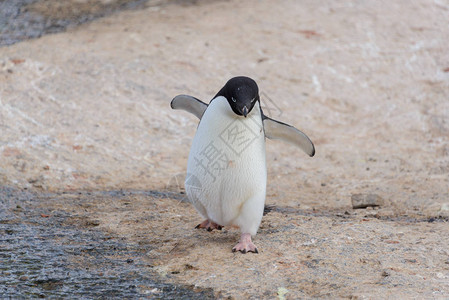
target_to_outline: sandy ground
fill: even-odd
[[[155,5],[142,10],[123,12],[68,31],[0,49],[0,184],[39,193],[50,193],[123,190],[129,191],[126,197],[82,197],[73,202],[64,197],[50,210],[78,211],[97,221],[100,229],[149,245],[147,256],[153,270],[169,281],[212,289],[217,297],[282,298],[310,297],[427,298],[449,296],[449,48],[449,1],[338,1],[200,1],[186,4]],[[315,143],[317,154],[311,159],[295,147],[276,141],[267,141],[268,187],[267,203],[273,210],[265,216],[255,241],[261,252],[257,255],[230,253],[238,237],[238,231],[232,228],[210,233],[192,229],[200,220],[193,208],[182,200],[182,183],[189,149],[198,121],[184,112],[170,110],[169,102],[175,95],[183,93],[208,101],[229,78],[237,75],[247,75],[258,81],[265,112],[306,132]],[[384,202],[380,208],[352,210],[351,195],[376,194]]]

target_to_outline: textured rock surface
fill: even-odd
[[[382,206],[384,203],[384,201],[379,195],[375,194],[354,194],[352,195],[351,196],[352,208],[357,209],[359,208],[376,207]]]
[[[52,209],[86,214],[98,221],[98,227],[128,239],[153,245],[147,254],[153,269],[170,281],[214,288],[216,295],[241,297],[312,296],[347,297],[442,297],[449,294],[448,229],[445,209],[449,196],[449,50],[449,3],[445,1],[392,1],[378,2],[290,1],[200,1],[195,4],[157,6],[138,11],[128,11],[58,34],[47,36],[0,49],[0,184],[37,192],[134,190],[140,192],[127,196],[127,206],[113,197],[79,197],[80,205],[64,199]],[[201,220],[189,205],[172,198],[181,190],[188,152],[197,123],[193,116],[169,109],[169,102],[176,94],[187,93],[208,101],[228,78],[237,75],[249,75],[259,83],[265,112],[306,132],[315,143],[317,154],[312,160],[291,145],[267,141],[268,179],[267,204],[275,205],[273,211],[266,216],[255,240],[260,250],[259,256],[234,254],[229,251],[239,236],[235,229],[209,233],[191,229]],[[388,204],[377,210],[352,211],[351,194],[378,194]],[[154,197],[141,191],[170,191],[167,197]]]

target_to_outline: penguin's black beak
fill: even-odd
[[[242,112],[245,118],[247,117],[248,111],[248,109],[245,105],[242,110]]]

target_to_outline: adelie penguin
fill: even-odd
[[[211,101],[207,104],[192,96],[182,95],[176,96],[171,103],[172,109],[183,109],[195,115],[200,121],[189,154],[185,187],[188,198],[205,220],[196,228],[204,228],[209,231],[231,225],[239,226],[241,233],[241,237],[239,243],[233,247],[234,251],[259,253],[251,238],[256,234],[263,215],[266,193],[267,173],[265,149],[265,138],[282,140],[295,144],[311,157],[315,152],[313,143],[305,134],[293,127],[265,116],[261,108],[258,87],[253,79],[246,77],[234,77],[227,82]]]

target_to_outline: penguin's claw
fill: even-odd
[[[223,226],[217,224],[211,221],[207,220],[204,221],[196,226],[195,229],[199,229],[204,228],[209,232],[213,230],[213,229],[222,230]]]
[[[239,251],[243,254],[245,254],[249,252],[252,252],[258,254],[258,251],[256,247],[253,243],[247,245],[243,245],[240,243],[239,242],[232,250],[232,252],[236,252]]]
[[[240,251],[241,253],[245,254],[248,252],[252,252],[257,254],[258,252],[257,248],[251,240],[251,235],[248,233],[243,233],[241,237],[240,241],[232,250],[232,252]]]

